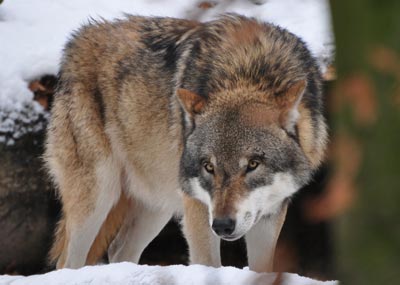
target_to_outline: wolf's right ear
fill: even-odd
[[[207,102],[208,101],[204,98],[200,96],[195,93],[188,90],[186,89],[181,88],[177,89],[177,95],[182,106],[189,115],[190,117],[194,117],[197,114],[201,113],[202,109],[203,109]]]

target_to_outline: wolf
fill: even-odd
[[[250,270],[271,272],[275,246],[284,220],[289,199],[295,192],[310,181],[313,173],[323,161],[327,138],[321,91],[321,75],[315,59],[300,38],[280,27],[235,14],[228,14],[206,23],[172,18],[130,16],[113,22],[93,21],[78,30],[66,45],[61,62],[58,87],[47,132],[44,160],[62,203],[62,216],[58,225],[50,258],[59,267],[75,268],[96,263],[106,252],[110,262],[129,261],[137,263],[143,250],[173,216],[182,217],[182,229],[188,243],[190,262],[218,267],[221,263],[219,246],[221,239],[232,241],[245,236]]]

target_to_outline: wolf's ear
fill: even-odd
[[[307,84],[305,80],[300,80],[293,84],[285,93],[278,103],[281,110],[281,115],[280,113],[279,121],[280,125],[290,133],[295,133],[295,126],[299,118],[299,113],[298,108],[304,93]]]
[[[195,93],[188,90],[186,89],[180,88],[178,89],[177,90],[177,95],[182,106],[188,114],[192,117],[193,117],[197,114],[201,113],[202,110],[206,104],[207,100],[204,98],[200,96]]]

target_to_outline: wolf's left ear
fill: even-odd
[[[295,83],[287,90],[278,104],[280,105],[281,113],[279,119],[280,124],[282,128],[286,129],[290,133],[295,133],[295,126],[299,118],[299,113],[298,108],[304,93],[307,84],[305,80],[300,80]]]
[[[180,88],[178,89],[177,90],[177,95],[182,106],[189,115],[190,117],[194,117],[197,114],[201,113],[202,110],[206,104],[207,100],[204,98],[200,96],[195,93],[188,90],[186,89]]]

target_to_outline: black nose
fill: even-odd
[[[212,225],[213,230],[219,235],[221,236],[225,235],[230,235],[234,232],[235,226],[235,220],[232,219],[227,217],[222,218],[214,219]]]

